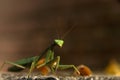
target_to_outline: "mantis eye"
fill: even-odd
[[[54,41],[58,46],[62,47],[64,43],[64,41],[59,39],[55,39]]]

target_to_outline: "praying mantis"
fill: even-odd
[[[1,70],[6,63],[13,65],[14,66],[9,67],[8,70],[9,71],[14,71],[14,72],[23,70],[27,68],[29,68],[28,76],[31,74],[34,69],[38,69],[39,70],[41,74],[46,75],[51,72],[53,72],[53,73],[59,69],[65,69],[72,68],[78,73],[76,74],[80,74],[80,71],[73,65],[61,65],[60,62],[60,56],[56,56],[55,58],[54,53],[54,47],[58,46],[61,47],[63,46],[64,42],[62,39],[55,39],[53,43],[47,48],[45,49],[43,53],[42,52],[39,56],[35,56],[28,58],[22,59],[15,62],[13,62],[5,61],[1,67]]]

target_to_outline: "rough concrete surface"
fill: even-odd
[[[0,80],[120,80],[120,76],[112,76],[102,75],[98,75],[84,76],[86,77],[80,76],[76,76],[78,77],[72,76],[66,76],[52,75],[44,76],[36,74],[30,74],[32,75],[28,78],[27,79],[27,74],[25,73],[13,73],[3,72],[5,73],[0,73]]]

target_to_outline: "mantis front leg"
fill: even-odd
[[[34,70],[35,66],[35,61],[33,61],[31,65],[30,69],[27,75],[28,79],[30,75],[33,70]]]
[[[48,50],[48,51],[45,58],[40,59],[37,64],[37,68],[39,68],[46,65],[51,61],[54,59],[54,52],[52,50]]]
[[[34,69],[37,68],[38,69],[44,66],[50,61],[54,58],[54,52],[53,51],[49,49],[47,52],[47,53],[45,58],[42,58],[38,60],[39,57],[36,57],[32,63],[30,69],[28,73],[28,78],[29,76]]]
[[[50,48],[47,52],[46,57],[41,59],[37,62],[36,68],[39,69],[39,72],[40,70],[41,74],[45,75],[52,71],[54,71],[52,67],[51,69],[49,66],[49,64],[53,59],[54,61],[54,53]]]

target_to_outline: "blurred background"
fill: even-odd
[[[63,47],[61,49],[57,47],[55,50],[56,55],[60,55],[61,57],[61,63],[66,64],[73,64],[75,65],[84,64],[88,66],[93,70],[100,70],[104,69],[104,68],[111,59],[115,59],[119,61],[120,61],[120,1],[118,0],[56,0],[28,0],[30,1],[24,0],[0,0],[0,64],[6,60],[11,61],[15,61],[19,59],[33,56],[38,55],[48,46],[50,45],[55,38],[58,38],[63,35],[73,26],[75,26],[75,27],[64,39],[65,43]]]

